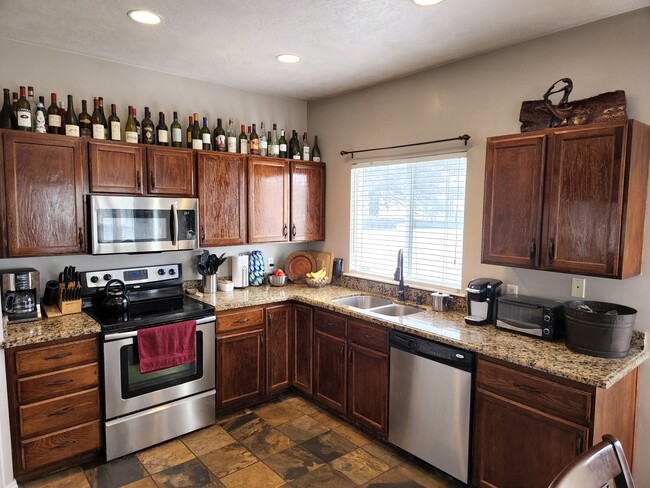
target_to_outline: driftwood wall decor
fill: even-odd
[[[542,100],[526,101],[522,102],[520,114],[521,132],[526,132],[554,127],[572,126],[603,122],[614,122],[627,120],[625,91],[621,90],[600,94],[586,99],[570,101],[568,99],[573,86],[571,79],[563,78],[549,87]],[[550,98],[550,96],[559,93],[563,94],[561,99],[555,106]]]

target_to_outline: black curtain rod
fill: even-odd
[[[353,160],[354,154],[357,153],[382,150],[416,146],[430,144],[460,140],[464,141],[464,144],[467,145],[467,141],[471,138],[468,134],[466,134],[453,138],[443,139],[423,142],[400,145],[367,149],[346,151],[344,150],[340,151],[340,155],[344,156],[350,153]]]

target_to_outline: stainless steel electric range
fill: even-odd
[[[82,272],[83,310],[101,324],[106,458],[110,460],[212,424],[215,420],[215,316],[213,307],[189,298],[183,293],[181,263],[155,266]],[[141,329],[172,324],[196,319],[196,361],[144,374],[140,370],[137,334]]]

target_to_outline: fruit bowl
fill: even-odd
[[[324,277],[318,278],[305,277],[306,284],[310,287],[316,288],[320,288],[327,284],[327,276],[325,275]]]
[[[287,276],[285,275],[269,275],[269,282],[271,286],[275,286],[279,287],[285,285],[287,281]]]

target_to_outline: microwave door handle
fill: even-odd
[[[178,221],[177,202],[173,202],[171,206],[172,219],[171,220],[172,227],[171,232],[172,246],[176,246],[178,242],[178,236],[179,228]]]

